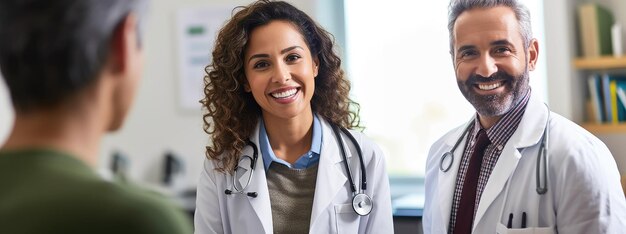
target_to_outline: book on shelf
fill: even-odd
[[[598,79],[596,74],[591,74],[587,81],[588,81],[589,97],[589,98],[591,102],[590,109],[591,107],[591,113],[593,113],[592,119],[597,123],[602,123],[604,118],[603,115],[602,102],[601,97],[599,93],[599,84]]]
[[[616,57],[620,57],[624,55],[623,47],[622,32],[622,28],[620,24],[616,23],[612,25],[611,30],[611,36],[613,51],[613,55]]]
[[[621,99],[619,92],[626,92],[626,75],[610,74],[607,73],[601,74],[594,73],[589,76],[587,80],[587,85],[589,94],[588,105],[589,120],[596,123],[616,123],[626,121],[626,99],[626,95]]]
[[[611,108],[611,112],[612,116],[611,117],[612,123],[618,123],[619,121],[618,105],[617,94],[617,81],[615,80],[611,80],[609,84],[610,96]]]
[[[620,117],[619,116],[619,121],[626,121],[626,81],[623,81],[619,82],[618,80],[617,84],[617,88],[618,110]]]
[[[601,78],[601,82],[602,92],[604,104],[604,116],[607,118],[603,119],[607,122],[613,122],[613,116],[611,99],[610,84],[611,77],[606,73],[604,73]]]
[[[613,26],[614,20],[613,16],[609,10],[596,3],[585,3],[578,6],[578,19],[580,46],[582,50],[581,55],[585,57],[598,57],[604,55],[611,55],[613,52],[611,34],[611,27]]]

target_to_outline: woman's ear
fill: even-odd
[[[251,90],[250,86],[248,82],[245,82],[243,85],[245,93],[246,92],[251,92]]]
[[[314,77],[317,77],[319,70],[319,59],[316,55],[313,59],[313,63],[314,67],[313,66],[314,72]]]

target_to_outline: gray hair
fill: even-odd
[[[0,67],[10,93],[14,108],[23,111],[34,108],[55,106],[96,81],[109,55],[112,37],[116,29],[131,12],[138,16],[138,44],[141,39],[141,30],[148,0],[1,0],[0,5]]]
[[[529,10],[517,0],[451,0],[449,5],[448,28],[449,32],[450,50],[451,55],[454,55],[454,37],[453,32],[454,26],[459,15],[468,10],[476,8],[490,8],[500,6],[505,6],[511,8],[514,12],[519,24],[519,29],[524,45],[524,50],[525,52],[530,45],[532,38],[531,19]]]

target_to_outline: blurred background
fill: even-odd
[[[427,154],[431,144],[450,129],[469,120],[474,112],[457,88],[449,48],[447,25],[447,1],[407,1],[401,0],[371,1],[343,0],[288,0],[313,17],[335,37],[344,68],[352,82],[352,98],[361,104],[361,116],[364,132],[380,145],[386,156],[392,191],[397,232],[418,232],[423,202],[423,179]],[[153,188],[169,195],[192,213],[194,204],[195,188],[205,155],[205,146],[210,144],[208,135],[203,132],[202,109],[198,101],[202,98],[204,68],[209,62],[215,34],[229,17],[234,7],[249,4],[250,0],[152,0],[145,37],[146,66],[143,79],[133,107],[122,130],[106,136],[101,148],[98,170],[105,177],[118,176]],[[622,175],[626,174],[626,128],[623,119],[599,121],[593,117],[593,106],[586,104],[593,99],[588,90],[588,77],[606,74],[626,74],[626,59],[616,52],[594,56],[582,52],[583,43],[581,36],[579,9],[586,3],[592,2],[609,10],[616,24],[626,25],[626,0],[522,0],[531,11],[534,35],[539,41],[540,55],[538,69],[530,74],[533,95],[538,95],[549,104],[552,110],[580,124],[602,139],[609,147],[615,157]],[[4,141],[11,128],[13,115],[6,87],[0,82],[0,144]],[[596,67],[596,63],[616,65]],[[623,27],[618,34],[625,39]],[[623,40],[617,39],[616,43],[623,45]]]

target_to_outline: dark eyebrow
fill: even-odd
[[[249,58],[248,63],[253,59],[256,58],[269,58],[269,55],[267,54],[256,54],[254,55],[253,55]]]
[[[513,44],[507,40],[505,39],[501,40],[499,40],[491,42],[490,44],[493,46],[497,46],[501,45],[512,46]]]
[[[463,51],[471,49],[475,49],[476,47],[477,46],[469,45],[463,45],[465,46],[461,46],[457,51],[457,53],[459,53]]]
[[[284,54],[288,52],[297,48],[304,50],[301,46],[292,46],[287,48],[286,48],[280,51],[281,54]],[[269,55],[267,54],[256,54],[254,55],[253,55],[249,58],[248,63],[253,59],[256,58],[269,58]]]
[[[503,40],[497,40],[490,43],[491,46],[513,46],[513,44],[507,40],[505,39],[501,39]],[[464,45],[466,46],[461,46],[457,51],[457,53],[460,53],[462,51],[463,51],[476,48],[476,46],[470,45]]]
[[[303,48],[299,46],[293,46],[286,48],[282,50],[281,49],[281,54],[287,53],[288,52],[297,48],[299,48],[303,50]]]

